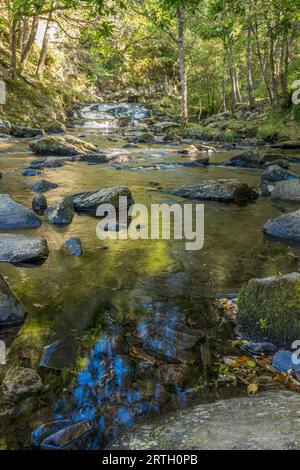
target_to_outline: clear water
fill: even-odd
[[[263,237],[262,227],[267,220],[281,214],[281,207],[272,204],[270,199],[259,198],[256,202],[243,206],[206,202],[205,207],[205,246],[200,252],[187,252],[183,241],[135,241],[99,240],[96,235],[97,220],[87,215],[77,215],[71,225],[63,227],[53,226],[44,221],[40,228],[26,232],[46,237],[51,252],[46,262],[38,267],[17,267],[2,263],[0,269],[28,311],[28,318],[18,332],[4,332],[11,341],[7,366],[1,368],[2,375],[10,364],[37,368],[47,346],[60,344],[60,351],[53,360],[50,368],[39,369],[45,388],[43,394],[19,405],[17,416],[0,417],[0,443],[3,448],[29,448],[31,431],[41,424],[52,419],[95,419],[99,430],[93,448],[103,447],[121,428],[129,426],[138,418],[149,413],[161,413],[171,405],[181,406],[187,403],[192,385],[202,385],[203,367],[198,364],[190,368],[193,372],[185,387],[166,388],[157,371],[169,356],[174,363],[188,353],[181,344],[188,340],[194,345],[193,353],[200,354],[200,344],[209,339],[212,351],[223,334],[216,327],[208,307],[208,300],[216,295],[237,292],[243,283],[255,276],[260,277],[299,270],[299,249]],[[42,177],[57,184],[58,188],[47,192],[48,206],[64,195],[118,185],[128,185],[136,202],[149,204],[184,200],[153,190],[148,183],[156,181],[164,188],[173,188],[210,179],[234,177],[253,186],[260,184],[260,170],[236,169],[222,167],[186,168],[179,166],[132,171],[116,170],[114,165],[90,165],[83,163],[70,163],[60,169],[45,169]],[[32,184],[38,177],[21,177],[21,171],[36,157],[27,151],[29,140],[1,141],[0,150],[1,192],[10,194],[17,201],[30,208],[33,194],[24,184]],[[138,166],[180,161],[184,158],[174,154],[174,147],[163,144],[146,144],[135,150],[122,150],[122,154],[133,157],[129,164]],[[133,130],[117,131],[82,127],[73,131],[104,149],[117,149],[126,143]],[[73,236],[80,236],[85,254],[79,258],[72,257],[62,249],[65,240]],[[136,359],[140,352],[140,341],[146,354],[156,356],[158,367]],[[210,156],[212,162],[226,161],[236,152],[220,152]],[[102,108],[94,112],[97,119],[106,112],[116,116],[116,109]],[[92,119],[90,110],[83,110],[81,115]],[[136,110],[141,118],[148,115],[142,110]],[[300,174],[300,166],[293,165],[292,170]],[[191,337],[196,332],[197,340]]]

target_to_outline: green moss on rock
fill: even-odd
[[[250,340],[259,341],[269,341],[280,347],[285,347],[290,348],[293,341],[300,338],[300,273],[292,273],[287,275],[271,277],[260,279],[251,279],[242,289],[239,296],[239,308],[237,317],[239,332],[242,336]]]

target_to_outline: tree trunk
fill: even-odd
[[[177,10],[178,28],[178,41],[179,63],[179,73],[181,93],[181,115],[182,121],[186,124],[188,121],[188,104],[187,93],[188,95],[187,88],[187,79],[185,65],[185,61],[184,38],[184,8],[179,6]]]
[[[231,85],[230,105],[230,107],[232,116],[236,115],[235,114],[236,98],[236,85],[234,69],[233,67],[230,67],[229,72],[230,79]]]
[[[11,54],[11,62],[12,74],[13,78],[16,74],[17,68],[17,33],[18,21],[13,17],[10,24],[9,37],[10,46]]]
[[[227,112],[226,94],[226,85],[225,78],[223,78],[222,83],[222,104],[223,112]]]
[[[35,41],[39,23],[39,19],[36,15],[32,20],[30,33],[27,41],[21,53],[20,64],[21,71],[24,70],[27,61],[32,48]]]
[[[45,27],[44,35],[41,49],[38,63],[36,71],[36,75],[39,76],[42,74],[44,68],[46,57],[47,57],[49,40],[49,32],[52,19],[52,13],[50,13],[47,20]]]
[[[234,74],[235,84],[236,96],[236,100],[240,103],[244,102],[243,101],[242,96],[240,90],[239,84],[239,80],[238,73],[236,68],[234,68]]]
[[[249,102],[250,108],[251,109],[255,108],[255,97],[253,84],[251,66],[251,31],[252,30],[248,29],[247,45],[246,64],[247,85],[248,98]]]
[[[283,106],[284,108],[288,108],[290,104],[290,95],[288,91],[288,82],[289,60],[289,43],[287,34],[285,34],[283,40],[281,56],[280,77],[282,91],[283,101]]]

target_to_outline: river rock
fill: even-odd
[[[32,208],[34,211],[35,212],[39,214],[44,212],[47,208],[47,201],[45,196],[43,195],[45,194],[38,194],[36,195],[35,195],[32,201]]]
[[[46,438],[41,444],[41,449],[54,450],[90,450],[93,440],[93,435],[95,432],[94,424],[90,421],[80,421],[76,423],[66,427],[60,430]]]
[[[41,179],[37,181],[31,186],[31,190],[37,193],[43,193],[56,188],[58,187],[58,185],[54,183],[52,183],[44,179]]]
[[[299,202],[300,200],[300,180],[298,179],[292,179],[288,180],[282,181],[276,183],[274,191],[272,193],[272,199],[275,200],[282,200]]]
[[[0,119],[0,132],[1,134],[10,135],[11,131],[11,125],[9,121],[4,120]]]
[[[263,158],[259,154],[252,152],[245,152],[243,153],[235,156],[230,159],[229,164],[229,165],[239,167],[243,167],[256,168],[260,166],[263,162]]]
[[[39,136],[44,136],[45,134],[44,130],[43,129],[18,126],[13,126],[11,132],[11,133],[14,137],[21,138],[31,138]]]
[[[42,388],[42,381],[40,377],[35,370],[29,368],[17,367],[12,367],[8,369],[3,382],[2,386],[4,394],[12,398],[18,398],[21,396],[28,394],[35,394],[39,392]]]
[[[6,326],[17,325],[21,323],[25,320],[26,314],[25,308],[23,306],[12,291],[2,276],[0,274],[0,326]]]
[[[40,226],[41,222],[37,215],[20,204],[16,203],[9,195],[5,194],[0,194],[0,229],[15,228],[36,228]]]
[[[43,163],[43,167],[46,168],[58,168],[64,166],[66,162],[66,159],[61,157],[50,157],[46,159],[45,159]]]
[[[279,142],[271,146],[274,148],[288,149],[300,149],[300,140],[296,140],[294,141],[285,141]]]
[[[75,210],[80,211],[88,211],[93,212],[97,210],[98,206],[105,203],[113,205],[117,210],[119,207],[119,196],[127,197],[127,203],[129,208],[134,202],[131,193],[128,187],[120,186],[116,187],[100,189],[96,191],[79,193],[71,196],[74,206]]]
[[[191,145],[183,149],[178,150],[176,153],[183,155],[191,155],[196,154],[200,151],[198,149],[195,145]]]
[[[272,365],[274,368],[280,372],[284,372],[285,373],[291,370],[295,371],[298,374],[300,374],[300,364],[295,362],[293,354],[293,352],[286,350],[280,350],[275,354],[273,358]],[[297,358],[295,359],[299,360],[299,355],[296,354]]]
[[[71,238],[64,243],[64,247],[69,251],[72,256],[80,257],[83,253],[82,244],[80,238],[76,237],[72,237],[74,238]]]
[[[0,262],[13,263],[22,263],[27,262],[38,261],[47,258],[48,254],[48,250],[47,241],[43,238],[20,234],[12,234],[0,233]]]
[[[209,200],[223,202],[244,202],[254,200],[258,197],[258,194],[250,187],[246,184],[234,179],[223,180],[211,180],[205,181],[196,185],[186,185],[179,189],[170,192],[175,195],[185,197],[190,199]]]
[[[249,343],[243,344],[242,349],[246,351],[248,353],[252,355],[270,355],[275,354],[278,348],[274,344],[267,342],[260,342],[256,343],[253,342]]]
[[[64,124],[58,121],[55,121],[45,126],[44,129],[47,134],[59,134],[64,133],[66,132],[66,128]]]
[[[146,132],[144,132],[135,138],[134,141],[137,143],[148,143],[155,142],[155,140],[156,140],[154,135],[150,133]]]
[[[110,159],[108,155],[103,153],[89,153],[91,154],[81,155],[80,155],[76,157],[76,161],[79,161],[88,163],[93,164],[97,164],[106,163],[110,161]]]
[[[238,297],[238,308],[237,319],[238,329],[241,336],[255,342],[269,342],[274,344],[279,347],[286,347],[290,348],[293,341],[300,338],[300,273],[296,272],[294,273],[264,278],[254,278],[244,285]]]
[[[39,447],[45,438],[49,436],[50,435],[57,433],[58,431],[71,425],[73,423],[69,420],[56,420],[43,424],[37,428],[32,432],[31,439],[31,445],[34,447]]]
[[[270,166],[266,169],[262,175],[262,179],[265,180],[275,182],[273,181],[278,181],[294,179],[298,179],[298,176],[294,173],[283,168],[276,164]]]
[[[38,140],[30,145],[30,149],[36,154],[45,155],[52,156],[50,155],[59,156],[75,156],[93,152],[97,152],[97,147],[80,139],[70,135],[63,136],[65,137],[48,136]]]
[[[45,214],[48,221],[53,224],[60,225],[69,224],[73,221],[74,215],[74,206],[72,200],[68,197],[63,197],[55,204],[51,207],[46,210]]]
[[[300,209],[291,213],[285,214],[275,219],[271,219],[264,225],[263,230],[267,235],[285,239],[299,241],[300,239]]]
[[[32,177],[36,176],[41,175],[42,172],[39,170],[27,168],[26,170],[25,168],[21,174],[23,176],[27,176]]]

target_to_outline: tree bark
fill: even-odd
[[[39,19],[36,15],[32,20],[30,32],[29,37],[22,51],[21,50],[20,65],[21,71],[24,70],[27,61],[31,51],[36,38],[37,32],[38,31]]]
[[[184,24],[185,20],[184,9],[183,7],[178,7],[177,11],[178,27],[178,42],[179,64],[179,72],[181,95],[181,115],[182,121],[186,124],[188,121],[188,101],[187,80],[185,62],[184,36]]]
[[[47,58],[49,39],[49,32],[51,24],[52,18],[52,12],[50,12],[48,18],[46,22],[45,28],[42,45],[41,49],[38,63],[36,71],[36,75],[39,76],[42,74],[45,64],[46,56]]]
[[[251,31],[252,30],[248,29],[247,38],[247,44],[246,65],[247,85],[248,98],[249,102],[249,104],[251,109],[255,108],[255,97],[253,83],[252,77],[251,62],[251,37],[252,39]]]
[[[9,33],[9,38],[11,54],[11,65],[12,71],[11,71],[13,78],[16,74],[17,68],[17,32],[18,22],[17,20],[14,16],[11,20],[10,24]]]

